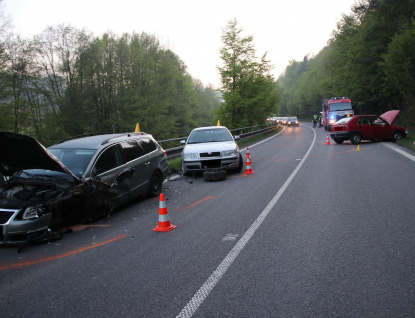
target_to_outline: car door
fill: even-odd
[[[376,138],[379,139],[387,139],[392,138],[393,130],[392,132],[391,126],[389,123],[378,117],[375,121],[374,124],[376,131]]]
[[[371,119],[369,117],[361,116],[357,121],[357,125],[358,129],[362,134],[362,139],[373,139],[375,136],[375,127],[372,123]]]
[[[138,140],[139,145],[144,149],[145,155],[144,157],[145,159],[144,163],[145,169],[142,170],[143,177],[146,181],[145,185],[146,189],[147,190],[149,186],[149,182],[152,175],[155,170],[157,170],[158,166],[158,158],[160,157],[160,153],[157,152],[157,147],[150,137],[143,137]]]
[[[146,156],[146,152],[138,142],[136,139],[132,139],[121,142],[121,146],[123,151],[126,164],[129,168],[133,168],[135,171],[135,177],[131,181],[130,185],[131,189],[131,197],[136,197],[142,194],[147,190],[148,184],[148,180],[147,165],[148,159]]]
[[[135,177],[130,173],[130,177],[119,178],[120,175],[124,174],[128,171],[128,167],[124,161],[122,151],[120,144],[115,144],[103,149],[98,156],[93,168],[93,173],[92,180],[95,182],[105,183],[105,187],[100,187],[99,196],[100,194],[101,199],[111,206],[115,207],[129,200],[130,196],[131,180]]]

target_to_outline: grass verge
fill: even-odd
[[[415,147],[414,143],[415,139],[415,127],[411,127],[407,129],[408,133],[406,137],[401,139],[396,143],[399,144],[399,145],[409,149],[415,151]]]

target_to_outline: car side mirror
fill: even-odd
[[[234,140],[240,140],[241,139],[239,135],[235,135],[237,136],[234,136]]]
[[[186,140],[180,140],[181,145],[182,144],[185,144],[186,142]]]

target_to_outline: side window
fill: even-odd
[[[145,155],[145,153],[143,149],[139,146],[136,140],[129,140],[121,142],[121,146],[123,150],[124,156],[126,162],[129,162]]]
[[[147,153],[149,153],[156,150],[157,148],[157,147],[153,141],[149,138],[143,138],[138,141],[145,151]]]
[[[101,174],[105,172],[115,168],[121,165],[122,163],[122,159],[120,151],[120,146],[117,144],[105,149],[101,154],[99,157],[98,161],[96,162],[95,169],[97,174]]]

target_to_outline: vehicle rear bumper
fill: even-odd
[[[332,132],[330,135],[331,138],[333,139],[346,140],[350,140],[351,133],[349,132]]]

